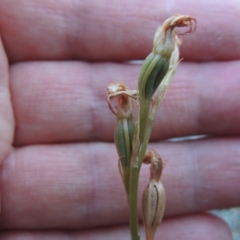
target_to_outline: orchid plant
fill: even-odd
[[[129,217],[131,237],[132,240],[140,240],[138,229],[138,188],[139,176],[142,163],[146,164],[150,164],[150,178],[149,183],[143,192],[142,203],[142,214],[147,240],[154,240],[155,233],[164,213],[166,194],[161,179],[163,167],[163,162],[159,154],[153,149],[148,148],[148,145],[154,120],[163,98],[170,84],[175,71],[179,63],[179,48],[182,42],[180,36],[196,31],[196,18],[189,16],[176,14],[164,21],[162,25],[157,30],[154,37],[152,51],[147,57],[143,63],[138,79],[138,90],[130,90],[124,83],[118,82],[111,83],[107,88],[107,101],[110,109],[116,116],[117,122],[114,135],[115,143],[119,158],[118,163],[119,170],[128,200],[129,210]],[[182,33],[177,30],[181,27],[188,27],[186,32]],[[138,112],[134,116],[134,104],[137,106]],[[115,99],[114,104],[112,99]]]

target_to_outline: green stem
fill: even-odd
[[[146,133],[141,137],[143,138],[140,137],[140,141],[137,139],[135,139],[133,149],[131,163],[130,171],[129,192],[129,209],[130,213],[129,216],[130,228],[131,236],[131,240],[140,240],[140,238],[138,230],[138,189],[139,175],[142,162],[145,155],[149,139],[150,138],[152,122],[148,120],[148,113],[145,111],[146,116],[143,114],[144,121],[141,122],[146,122],[141,126],[140,127],[140,131],[139,133],[137,129],[135,132],[135,136],[138,138],[139,134],[140,136],[142,132]]]
[[[129,182],[130,176],[130,166],[125,169],[123,169],[123,182],[127,196],[128,199],[129,197],[129,186],[130,180]]]
[[[140,148],[139,159],[139,160],[141,164],[145,156],[146,152],[150,137],[151,133],[152,127],[154,120],[153,121],[149,119],[148,120],[146,126],[145,132],[145,136]]]
[[[140,100],[139,117],[140,121],[139,119],[140,126],[139,124],[139,139],[141,145],[145,139],[145,133],[147,125],[149,113],[150,106],[151,102],[151,98],[150,100],[143,99],[145,100],[143,101]]]
[[[129,217],[131,236],[131,240],[140,240],[140,238],[138,230],[138,184],[140,168],[139,166],[131,166],[129,189],[129,210],[130,212]]]

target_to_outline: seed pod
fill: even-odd
[[[134,131],[134,123],[132,119],[122,119],[117,122],[117,125],[115,131],[115,135],[114,137],[117,150],[121,163],[122,167],[124,168],[128,166],[129,165],[128,160],[129,159],[131,158],[132,146],[132,142]]]
[[[161,182],[158,182],[154,180],[151,180],[149,184],[144,191],[142,201],[142,207],[144,226],[145,224],[146,238],[148,240],[153,240],[156,231],[158,226],[162,219],[164,211],[165,205],[165,191],[163,186]]]
[[[140,109],[140,137],[139,135],[140,142],[142,142],[145,134],[145,130],[148,118],[148,115],[150,107],[152,97],[161,82],[166,74],[169,68],[169,66],[171,55],[174,49],[174,43],[173,46],[166,46],[167,50],[163,51],[159,53],[152,52],[146,59],[143,64],[141,72],[139,77],[138,84],[139,93]]]
[[[162,159],[156,151],[152,149],[148,149],[144,158],[143,162],[147,164],[151,164],[150,173],[150,182],[146,188],[143,193],[142,204],[142,209],[144,225],[145,225],[146,237],[147,240],[153,240],[156,231],[158,226],[162,219],[165,207],[165,191],[163,186],[160,180],[162,172],[163,166]]]
[[[117,150],[119,157],[123,170],[129,165],[128,161],[129,162],[131,157],[132,147],[132,142],[134,131],[134,124],[132,110],[133,112],[133,107],[132,98],[134,98],[134,92],[128,90],[127,86],[122,83],[118,82],[110,83],[107,89],[107,98],[110,110],[117,116],[117,124],[114,137]],[[117,101],[114,107],[116,110],[114,111],[110,103],[110,99],[115,98]]]
[[[107,89],[107,98],[110,110],[117,116],[117,124],[115,129],[114,140],[115,138],[115,143],[119,157],[119,170],[127,195],[129,191],[129,178],[130,166],[132,150],[132,143],[134,132],[134,124],[133,115],[132,110],[133,112],[133,107],[132,98],[135,98],[137,92],[128,90],[127,86],[122,83],[118,82],[114,82],[109,85]],[[113,99],[114,97],[116,101],[115,103],[114,110],[110,103],[110,99]]]
[[[171,52],[170,51],[170,55],[162,56],[158,54],[152,52],[146,59],[143,64],[142,68],[142,72],[140,73],[139,82],[139,87],[138,85],[139,91],[139,97],[146,100],[151,100],[152,97],[157,88],[167,72],[169,67],[169,62],[171,54]]]
[[[167,21],[165,21],[162,26],[159,27],[155,34],[152,53],[151,52],[144,62],[141,70],[138,82],[139,94],[140,99],[151,99],[155,91],[164,77],[168,70],[170,58],[175,46],[175,39],[174,35],[173,28],[166,28]]]
[[[118,120],[117,125],[115,130],[115,134],[114,139],[115,139],[115,143],[119,157],[120,165],[121,163],[122,176],[125,189],[128,195],[129,189],[129,175],[131,158],[132,150],[132,143],[134,132],[134,123],[132,118],[128,118],[130,119],[124,119]]]
[[[177,33],[173,30],[177,27],[189,27],[189,30],[185,33],[189,33],[195,31],[196,27],[195,29],[193,22],[196,23],[196,19],[189,16],[178,15],[174,15],[163,23],[163,25],[158,28],[155,34],[152,53],[146,58],[142,66],[138,81],[138,86],[140,106],[140,125],[139,138],[140,142],[143,142],[144,137],[147,125],[148,118],[148,114],[150,109],[151,100],[156,90],[161,83],[168,71],[170,63],[170,59],[175,48],[176,44],[176,37]]]
[[[166,74],[169,66],[169,62],[176,45],[180,45],[180,40],[178,35],[182,35],[196,31],[196,19],[190,16],[176,14],[165,21],[157,30],[154,37],[152,53],[147,57],[143,64],[140,74],[138,82],[138,86],[140,98],[147,99],[151,98],[159,85]],[[173,30],[177,27],[189,27],[189,30],[184,33],[180,34]]]

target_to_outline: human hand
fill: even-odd
[[[175,13],[188,14],[197,18],[198,24],[196,33],[184,39],[181,53],[185,60],[178,67],[175,78],[167,93],[155,124],[152,140],[161,142],[152,143],[164,160],[163,182],[167,196],[165,218],[157,234],[161,240],[182,239],[231,239],[231,235],[226,225],[216,218],[203,212],[210,209],[233,207],[240,204],[239,174],[240,168],[240,126],[240,96],[239,61],[240,53],[238,42],[240,31],[237,20],[239,6],[234,1],[208,2],[192,2],[182,1],[177,6],[168,1],[155,2],[145,1],[116,1],[109,3],[94,1],[58,1],[0,0],[0,27],[2,43],[0,50],[0,158],[2,162],[1,177],[1,191],[2,203],[1,224],[2,230],[0,237],[5,240],[52,239],[129,239],[128,214],[127,202],[117,167],[117,156],[113,141],[114,118],[108,108],[105,99],[105,90],[108,83],[118,80],[136,88],[140,65],[129,64],[123,61],[145,58],[151,50],[153,33],[163,20]],[[210,137],[188,142],[166,142],[165,139],[187,135],[210,135]],[[149,170],[144,168],[142,173],[141,188],[146,186],[149,176]],[[232,15],[225,14],[228,8]],[[209,12],[214,6],[214,12]]]

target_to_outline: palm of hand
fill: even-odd
[[[17,7],[14,1],[0,0],[0,18],[2,43],[0,47],[0,158],[2,162],[1,179],[2,212],[1,225],[3,229],[16,229],[1,233],[1,239],[24,239],[28,237],[52,239],[123,239],[129,236],[127,223],[128,219],[126,200],[117,170],[117,156],[112,140],[114,120],[105,102],[105,89],[108,83],[117,80],[130,83],[134,87],[141,66],[115,62],[141,58],[147,55],[151,42],[152,35],[160,20],[147,20],[143,17],[150,8],[146,2],[144,10],[129,6],[128,11],[123,9],[120,2],[108,9],[105,5],[98,6],[93,1],[88,3],[61,1],[58,7],[41,0],[34,4],[23,0]],[[214,136],[191,142],[170,142],[154,143],[166,163],[163,180],[167,193],[167,202],[166,217],[171,217],[163,222],[160,228],[161,239],[209,239],[230,239],[230,234],[225,224],[210,215],[199,213],[209,209],[235,206],[240,204],[239,181],[239,156],[240,82],[237,76],[240,53],[233,47],[239,31],[236,27],[231,33],[231,38],[223,37],[217,46],[210,44],[216,37],[218,33],[214,24],[204,27],[204,12],[199,12],[196,16],[200,25],[196,34],[183,47],[183,54],[186,60],[203,60],[210,56],[215,60],[226,60],[222,62],[191,63],[183,62],[178,70],[174,81],[166,96],[154,129],[153,140],[162,140],[173,137],[203,134]],[[157,7],[153,9],[157,16],[167,15]],[[148,177],[148,170],[143,170],[143,179]],[[203,35],[207,28],[212,35]],[[125,11],[124,19],[121,11]],[[143,180],[141,186],[147,183]],[[174,12],[182,10],[176,8]],[[96,63],[85,62],[90,60]],[[82,61],[70,61],[76,59]]]

